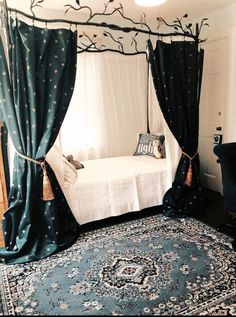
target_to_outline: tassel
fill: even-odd
[[[190,163],[186,177],[185,182],[184,182],[187,186],[191,186],[192,184],[192,166],[191,161],[190,159]]]
[[[42,200],[45,201],[53,200],[54,199],[54,195],[52,190],[50,181],[48,176],[47,173],[45,165],[43,165],[45,164],[41,165],[43,170],[43,193]]]

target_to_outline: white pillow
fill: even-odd
[[[61,152],[60,148],[58,146],[54,145],[53,146],[47,154],[46,156],[46,160],[49,164],[53,170],[61,187],[65,187],[66,188],[70,186],[72,184],[74,184],[77,178],[77,171],[73,166],[72,164],[68,162]]]
[[[64,178],[64,187],[69,187],[70,185],[75,183],[77,176],[77,171],[71,163],[63,156],[63,160]]]

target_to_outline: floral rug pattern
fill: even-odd
[[[221,315],[236,315],[236,255],[231,246],[231,239],[212,228],[194,219],[189,218],[181,219],[172,219],[160,215],[156,215],[99,229],[82,234],[72,247],[48,258],[26,264],[12,265],[0,265],[0,297],[2,301],[0,305],[0,315],[103,315]]]

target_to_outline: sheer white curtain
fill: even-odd
[[[156,95],[151,74],[148,70],[148,66],[145,55],[126,56],[115,53],[89,53],[78,55],[78,61],[76,83],[70,106],[55,145],[60,148],[62,153],[66,155],[71,154],[78,160],[83,160],[124,155],[132,155],[136,146],[138,133],[142,133],[147,131],[147,113],[149,113],[149,127],[151,133],[163,133],[166,139],[165,144],[167,157],[170,168],[170,185],[173,180],[178,162],[181,155],[181,151],[179,146],[168,127],[165,121],[159,106]],[[13,159],[15,151],[10,141],[10,171],[12,176]],[[147,103],[149,107],[147,112]]]
[[[62,151],[65,155],[72,154],[76,160],[83,160],[124,155],[132,155],[136,147],[137,137],[138,133],[147,131],[147,99],[148,65],[145,54],[132,56],[126,56],[115,53],[108,52],[104,53],[88,53],[78,54],[77,70],[77,74],[73,96],[66,116],[62,126],[59,138]]]

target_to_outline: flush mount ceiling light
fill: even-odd
[[[135,3],[140,6],[150,7],[153,6],[157,6],[165,2],[167,0],[135,0]]]

